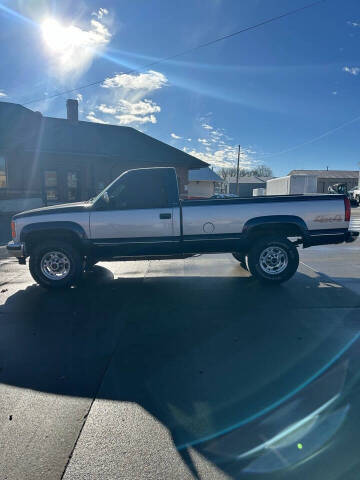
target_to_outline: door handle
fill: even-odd
[[[171,213],[160,213],[159,217],[161,218],[159,219],[171,219]]]

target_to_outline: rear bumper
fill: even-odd
[[[312,231],[309,235],[304,242],[304,248],[312,246],[332,244],[339,244],[345,242],[350,243],[356,240],[359,235],[359,232],[347,230],[324,230],[323,232],[319,231]]]
[[[23,258],[26,256],[25,251],[25,247],[24,243],[20,242],[18,242],[10,241],[7,245],[7,250],[10,256],[13,256],[19,258]]]
[[[359,235],[359,232],[355,231],[347,231],[347,232],[345,236],[345,242],[350,243],[356,240]]]

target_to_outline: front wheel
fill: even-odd
[[[31,252],[29,266],[31,275],[37,283],[46,288],[67,288],[79,282],[82,272],[82,258],[79,252],[69,244],[56,241],[49,241],[39,245]]]
[[[251,274],[263,283],[274,284],[278,284],[289,280],[295,273],[299,264],[299,256],[296,246],[286,238],[273,237],[266,239],[257,241],[248,254],[248,265]]]

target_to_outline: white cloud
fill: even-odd
[[[146,115],[155,113],[159,113],[161,111],[161,107],[151,100],[145,98],[144,101],[140,101],[132,103],[132,102],[125,100],[120,100],[120,110],[126,113],[136,115]]]
[[[0,97],[7,97],[7,94],[2,90],[0,90]]]
[[[122,115],[116,115],[116,120],[117,118],[119,125],[140,124],[150,123],[154,124],[157,123],[157,118],[153,115],[145,116],[133,115],[129,114],[126,114]]]
[[[342,70],[352,75],[357,76],[360,72],[360,67],[352,67],[345,66]]]
[[[190,138],[188,138],[187,141],[190,142],[193,140]]]
[[[76,99],[79,101],[77,102],[81,102],[83,101],[83,97],[82,94],[78,93],[76,96]]]
[[[156,114],[161,113],[161,107],[154,101],[148,98],[153,92],[158,90],[168,83],[166,76],[159,72],[152,70],[144,73],[134,74],[118,74],[105,80],[102,85],[103,89],[101,90],[96,102],[92,105],[91,109],[96,110],[109,117],[110,123],[116,123],[122,125],[142,125],[148,123],[153,124],[157,123],[157,119]]]
[[[110,122],[108,122],[96,117],[94,112],[92,111],[90,111],[86,117],[86,119],[92,122],[97,123],[103,124],[107,124]]]
[[[209,141],[207,139],[203,138],[198,138],[197,141],[202,144],[204,145],[208,145],[206,146],[210,145]]]
[[[336,91],[332,91],[332,95],[338,95],[338,92]]]
[[[219,130],[213,129],[210,133],[210,135],[216,138],[217,139],[218,139],[224,136],[224,134]]]
[[[104,24],[97,20],[91,19],[89,29],[83,29],[74,25],[62,25],[56,19],[48,18],[42,23],[41,27],[44,43],[50,55],[51,66],[54,74],[58,76],[67,76],[71,74],[73,78],[82,74],[91,64],[95,56],[104,49],[109,42],[112,36],[108,29]]]
[[[208,130],[208,138],[198,138],[197,140],[199,144],[197,148],[184,146],[183,151],[200,159],[216,167],[232,167],[236,166],[238,151],[238,146],[231,143],[231,137],[229,137],[223,129],[216,128],[210,124],[209,120],[210,114],[207,115],[206,123],[204,123],[205,119],[204,117],[199,119],[202,127]],[[250,168],[257,164],[257,162],[252,155],[257,153],[250,147],[241,149],[240,164],[241,168]],[[205,126],[209,126],[211,128],[205,128]],[[186,140],[191,141],[191,137]]]
[[[103,17],[104,16],[109,14],[109,11],[105,8],[99,8],[99,10],[95,12],[92,12],[92,15],[97,17],[98,19],[102,19]]]
[[[104,104],[101,104],[96,108],[103,113],[111,115],[115,115],[117,112],[117,108],[115,107],[108,106]]]
[[[132,102],[123,99],[119,99],[117,105],[111,106],[103,104],[100,105],[96,108],[103,113],[113,115],[119,113],[134,115],[147,115],[155,113],[159,113],[161,111],[161,107],[154,102],[150,100],[146,99],[144,101]]]
[[[228,145],[221,149],[213,150],[207,146],[205,152],[194,149],[190,149],[186,147],[183,147],[183,151],[204,161],[216,167],[234,167],[237,157],[237,147],[235,146]],[[248,153],[244,150],[241,154],[240,161],[240,168],[251,168],[255,162],[251,158]]]
[[[176,133],[171,133],[171,137],[175,139],[181,139],[182,137],[175,134]]]
[[[360,23],[359,22],[355,22],[349,21],[346,23],[354,27],[360,27]]]
[[[159,72],[151,70],[145,73],[133,74],[116,74],[115,76],[107,78],[102,85],[103,88],[122,88],[126,90],[141,90],[147,92],[158,90],[167,84],[167,80],[166,76]]]

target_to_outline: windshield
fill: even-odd
[[[360,50],[360,0],[0,0],[0,480],[360,480]]]

